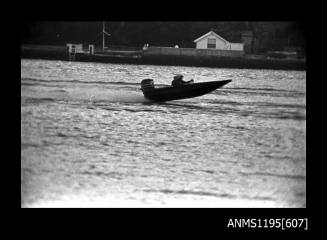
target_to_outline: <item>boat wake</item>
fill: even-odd
[[[40,79],[26,78],[21,78],[21,95],[23,103],[25,99],[34,101],[37,100],[44,101],[46,100],[71,102],[70,101],[76,102],[77,101],[90,103],[95,102],[110,102],[145,103],[150,101],[143,97],[142,91],[139,91],[139,84],[134,83],[116,82],[111,83],[94,81],[95,82],[86,81],[86,82],[74,80],[53,80],[49,81]]]
[[[91,103],[104,102],[121,102],[132,103],[132,102],[139,103],[143,103],[148,102],[150,101],[146,99],[141,92],[130,91],[126,90],[105,90],[75,89],[69,93],[69,98],[75,101],[77,100],[91,102]]]
[[[40,87],[26,87],[22,88],[21,93],[21,98],[23,103],[33,101],[33,102],[37,101],[42,102],[50,100],[53,101],[75,102],[92,103],[103,102],[101,103],[108,102],[145,103],[150,102],[143,96],[142,92],[140,92],[122,89],[113,90],[94,88],[80,88],[60,89],[48,88],[38,86]]]

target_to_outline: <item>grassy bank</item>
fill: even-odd
[[[289,59],[259,58],[261,59],[242,57],[209,57],[181,56],[159,55],[151,55],[151,56],[139,54],[135,55],[131,54],[120,54],[116,51],[111,54],[107,52],[106,54],[97,54],[96,51],[94,55],[82,54],[76,54],[75,61],[90,62],[115,63],[143,64],[158,65],[187,66],[222,68],[237,68],[260,69],[299,70],[306,70],[306,60],[302,59]],[[47,59],[58,60],[68,60],[65,46],[51,46],[23,45],[21,48],[21,58]]]

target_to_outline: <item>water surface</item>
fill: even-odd
[[[21,201],[23,207],[202,207],[306,207],[306,71],[291,71],[236,69],[221,69],[192,67],[89,63],[22,59],[21,64]],[[222,88],[200,97],[163,103],[151,103],[143,97],[139,84],[143,78],[153,78],[156,85],[170,84],[173,74],[182,73],[186,79],[194,78],[195,82],[229,79],[234,80]]]

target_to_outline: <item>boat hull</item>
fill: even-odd
[[[153,101],[160,102],[176,100],[188,98],[198,97],[211,92],[223,86],[232,81],[232,80],[228,79],[228,80],[205,82],[196,83],[184,85],[174,87],[170,86],[166,87],[143,90],[143,95],[144,93],[145,98],[149,99]]]

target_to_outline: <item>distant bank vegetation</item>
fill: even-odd
[[[112,35],[106,39],[107,45],[117,45],[133,47],[141,47],[146,43],[156,46],[173,46],[177,44],[180,47],[191,48],[195,47],[194,40],[212,29],[215,32],[231,42],[241,42],[241,34],[245,31],[252,31],[259,45],[258,52],[275,51],[283,50],[287,47],[293,47],[305,53],[306,49],[306,43],[304,27],[302,23],[296,22],[215,22],[211,21],[203,22],[193,22],[189,21],[183,22],[120,22],[106,22],[106,31]],[[22,43],[64,45],[69,42],[88,44],[93,44],[101,46],[102,36],[102,22],[22,22]]]

